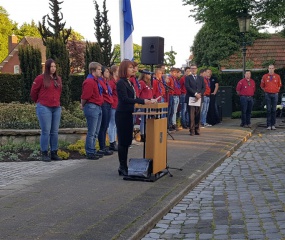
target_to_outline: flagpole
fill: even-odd
[[[125,60],[124,52],[125,54],[124,37],[124,22],[123,5],[123,1],[125,0],[119,0],[119,18],[120,22],[119,20],[120,26],[120,54],[121,62],[124,58]]]

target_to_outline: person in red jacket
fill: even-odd
[[[255,91],[255,83],[253,79],[251,79],[251,73],[248,69],[245,73],[245,77],[239,81],[236,87],[237,94],[240,96],[241,112],[241,122],[240,126],[243,127],[251,127],[251,113],[253,105],[253,98]]]
[[[269,65],[268,69],[269,73],[264,75],[263,75],[260,86],[263,91],[265,92],[265,96],[267,112],[267,129],[270,130],[276,130],[275,123],[276,125],[276,110],[278,98],[278,94],[282,85],[281,79],[279,75],[275,73],[274,72],[275,69],[274,65]]]
[[[109,85],[111,86],[112,90],[113,103],[111,107],[111,113],[109,125],[108,130],[108,134],[110,143],[109,150],[116,151],[118,151],[118,147],[116,142],[117,134],[117,130],[115,120],[115,114],[118,103],[117,87],[116,85],[118,80],[118,76],[119,66],[115,65],[113,65],[112,67],[111,65],[110,71],[111,77],[109,81]]]
[[[102,109],[101,107],[104,101],[103,98],[103,92],[104,90],[98,79],[101,75],[101,64],[96,62],[91,62],[89,65],[89,73],[87,77],[84,81],[82,85],[81,105],[81,109],[83,109],[87,124],[87,132],[85,145],[85,149],[87,158],[91,160],[95,160],[99,159],[102,155],[97,154],[95,147],[101,124],[102,114]]]
[[[110,84],[109,85],[110,75],[109,68],[102,66],[102,77],[99,77],[98,79],[104,90],[103,91],[103,97],[104,101],[102,105],[102,119],[100,129],[98,136],[99,145],[100,149],[97,154],[104,155],[112,155],[113,151],[109,149],[106,148],[106,138],[107,130],[109,125],[111,114],[111,107],[113,103],[113,90]]]
[[[181,106],[180,104],[181,115],[180,113],[181,119],[181,124],[184,129],[187,129],[189,126],[189,120],[188,105],[185,101],[186,91],[185,84],[185,80],[186,76],[190,75],[191,71],[190,72],[190,67],[186,67],[184,70],[184,74],[180,79],[180,85],[181,89],[180,102]]]
[[[141,89],[140,93],[139,98],[144,99],[153,99],[153,96],[151,84],[151,74],[143,73],[141,73],[139,79]],[[141,116],[140,127],[141,138],[141,142],[144,142],[145,140],[145,131],[144,126],[145,118],[142,114]],[[141,112],[144,112],[144,109],[140,109]]]
[[[45,63],[45,69],[44,73],[36,77],[32,85],[30,95],[32,99],[36,104],[36,112],[39,122],[41,130],[40,140],[40,144],[42,159],[42,161],[48,162],[52,160],[62,160],[57,154],[58,148],[58,133],[60,122],[61,117],[61,113],[60,98],[62,90],[62,82],[61,77],[57,75],[56,68],[56,62],[52,59],[47,59]],[[50,157],[48,154],[49,144],[50,146]]]

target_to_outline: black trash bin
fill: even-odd
[[[225,117],[227,118],[231,118],[232,114],[232,95],[233,87],[231,86],[219,86],[219,89],[216,96],[216,102],[218,106],[219,114],[223,115],[221,117],[221,118]]]

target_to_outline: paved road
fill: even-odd
[[[259,127],[250,139],[229,157],[204,180],[200,183],[179,202],[169,213],[168,212],[142,240],[165,239],[257,239],[263,239],[274,240],[285,239],[285,129],[279,129],[275,131],[270,131]]]

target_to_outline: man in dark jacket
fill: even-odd
[[[205,85],[203,77],[197,75],[197,65],[194,64],[190,66],[191,74],[185,78],[185,85],[187,93],[186,94],[185,101],[188,105],[190,117],[190,135],[200,135],[200,120],[201,102],[201,98],[205,91]]]

